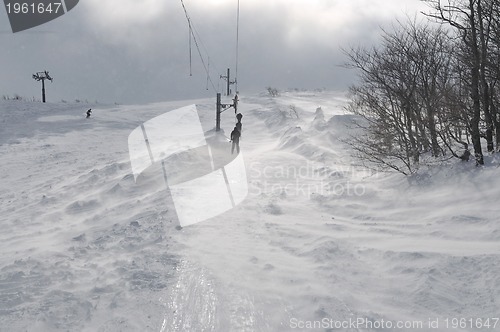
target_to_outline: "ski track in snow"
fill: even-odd
[[[242,204],[213,219],[177,230],[176,215],[159,167],[154,165],[135,184],[128,158],[127,135],[141,123],[165,112],[196,102],[205,132],[213,128],[213,100],[203,100],[101,108],[97,105],[62,104],[58,105],[11,102],[1,102],[0,152],[2,156],[0,198],[0,331],[304,331],[313,329],[292,329],[291,322],[353,319],[419,321],[427,322],[429,318],[494,318],[500,313],[500,232],[497,203],[500,192],[497,156],[488,157],[489,167],[477,171],[472,165],[456,163],[408,179],[396,174],[380,174],[357,166],[343,140],[348,137],[351,116],[342,110],[346,100],[339,94],[323,92],[295,92],[272,98],[261,96],[242,98],[243,130],[241,143],[251,192]],[[234,121],[230,110],[221,116],[226,135],[231,131]],[[95,110],[91,119],[84,119],[84,111],[91,106]],[[363,327],[341,331],[376,331]],[[325,327],[313,330],[330,331]]]

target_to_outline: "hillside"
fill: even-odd
[[[135,182],[129,157],[128,136],[143,122],[183,106],[196,104],[203,130],[207,133],[214,127],[214,99],[120,106],[73,104],[43,104],[20,101],[0,101],[0,227],[0,331],[291,331],[327,330],[358,331],[430,331],[429,322],[438,322],[438,330],[444,330],[453,318],[467,319],[466,325],[454,331],[480,331],[475,319],[491,320],[490,331],[500,330],[500,285],[500,223],[498,201],[500,194],[500,157],[488,155],[486,167],[476,168],[473,163],[450,161],[448,165],[429,169],[409,178],[393,173],[379,173],[358,166],[345,142],[354,130],[348,128],[353,116],[344,111],[345,98],[340,94],[327,92],[293,92],[272,99],[266,96],[243,96],[239,109],[244,116],[241,146],[248,182],[249,195],[237,207],[206,221],[181,228],[160,167],[155,164]],[[222,114],[222,127],[227,137],[235,123],[230,109]],[[197,167],[184,167],[183,176],[196,175]],[[89,120],[83,116],[89,107],[95,112]],[[355,320],[359,325],[335,325]],[[407,324],[406,328],[396,328],[397,323]]]

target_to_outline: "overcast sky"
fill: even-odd
[[[37,71],[48,70],[55,80],[47,85],[48,101],[72,100],[79,99],[111,103],[140,103],[210,96],[216,95],[210,83],[207,89],[207,77],[193,41],[192,60],[193,76],[189,77],[189,29],[180,0],[82,0],[74,9],[58,19],[32,29],[12,34],[5,9],[0,9],[0,63],[2,70],[0,85],[0,96],[18,94],[23,96],[40,98],[40,84],[30,76]],[[396,17],[412,16],[425,6],[418,0],[240,0],[240,30],[238,88],[242,95],[263,91],[266,86],[281,88],[322,88],[344,90],[353,82],[354,73],[339,67],[344,61],[340,48],[352,45],[370,45],[376,43],[380,26],[389,26]],[[236,63],[236,28],[237,0],[183,0],[198,34],[200,46],[206,62],[210,55],[210,74],[216,89],[224,91],[224,82],[218,78],[229,66],[234,74]]]

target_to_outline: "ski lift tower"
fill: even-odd
[[[235,97],[232,104],[222,104],[221,101],[221,93],[217,93],[216,98],[216,129],[215,129],[217,132],[220,131],[221,113],[229,109],[230,108],[234,108],[235,110],[235,115],[237,110],[238,99],[237,94]]]
[[[227,75],[226,76],[222,75],[220,75],[220,79],[222,79],[226,81],[227,90],[226,92],[226,96],[229,96],[231,93],[230,85],[237,84],[236,77],[234,81],[231,81],[230,78],[230,70],[228,67],[227,71]]]
[[[37,81],[41,81],[42,83],[42,102],[44,103],[46,102],[45,91],[45,86],[44,82],[46,79],[52,81],[53,80],[48,71],[44,71],[42,72],[37,72],[37,73],[32,75],[33,79],[34,79]]]

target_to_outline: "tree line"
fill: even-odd
[[[359,124],[365,129],[366,135],[353,138],[351,144],[363,158],[384,168],[391,168],[405,174],[412,174],[423,164],[437,163],[453,157],[468,161],[472,156],[477,165],[484,165],[483,144],[489,154],[500,150],[500,22],[500,0],[423,0],[429,7],[423,20],[409,19],[405,22],[397,21],[391,30],[383,30],[381,44],[372,48],[357,47],[344,51],[348,57],[347,67],[357,69],[359,82],[349,89],[351,99],[348,108],[363,119]]]

